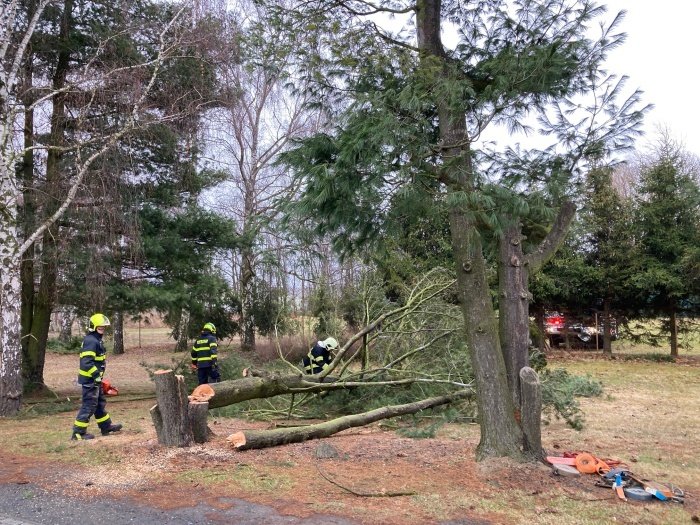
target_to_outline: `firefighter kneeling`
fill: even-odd
[[[317,341],[306,356],[303,359],[303,364],[305,373],[310,374],[317,374],[326,369],[330,364],[333,358],[332,352],[334,352],[338,347],[338,341],[332,337],[329,337],[322,341]]]

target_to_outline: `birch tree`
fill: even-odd
[[[52,0],[39,0],[28,5],[17,0],[3,3],[0,9],[0,185],[0,416],[11,416],[19,411],[22,399],[21,308],[20,283],[22,259],[35,242],[60,219],[75,200],[92,165],[132,130],[150,123],[142,120],[145,107],[164,60],[178,50],[175,26],[187,8],[181,6],[175,8],[173,16],[156,37],[154,52],[147,61],[103,71],[100,67],[100,58],[108,48],[108,40],[99,44],[93,57],[62,86],[44,86],[36,90],[29,105],[23,104],[28,95],[21,90],[27,87],[21,80],[21,70],[26,61],[29,43],[45,10],[56,2]],[[96,101],[97,89],[128,77],[132,78],[133,91],[122,93],[126,115],[119,126],[99,137],[83,134],[84,141],[77,141],[63,150],[70,151],[74,164],[73,175],[53,212],[38,224],[33,231],[22,232],[18,226],[18,212],[23,203],[23,186],[16,169],[18,163],[29,153],[19,139],[25,114],[52,102],[56,97],[66,93],[81,93],[83,104],[75,109],[74,122],[76,136],[81,136],[80,130],[88,128],[91,109]],[[37,142],[29,146],[33,155],[44,155],[64,146]]]

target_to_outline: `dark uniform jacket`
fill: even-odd
[[[96,332],[89,332],[84,339],[80,355],[80,367],[78,377],[78,384],[86,384],[102,380],[106,366],[105,355],[106,351],[100,334]]]
[[[331,352],[326,348],[322,346],[317,342],[303,359],[303,363],[306,374],[315,374],[319,373],[328,367],[332,360]]]
[[[218,346],[216,336],[207,331],[201,333],[200,337],[195,342],[191,352],[191,362],[199,368],[208,368],[216,365],[217,361],[217,354]]]

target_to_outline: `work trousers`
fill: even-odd
[[[211,378],[213,382],[220,382],[220,374],[217,366],[211,366],[209,367],[202,367],[197,369],[198,381],[200,385],[209,383],[209,378]]]
[[[109,415],[106,410],[106,398],[102,390],[100,383],[88,383],[82,385],[82,403],[77,415],[73,429],[74,433],[85,434],[90,418],[94,415],[97,423],[100,429],[108,428],[111,424],[111,420]]]

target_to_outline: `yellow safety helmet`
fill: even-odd
[[[214,334],[216,333],[216,328],[214,324],[210,322],[209,322],[204,325],[202,330],[204,331],[208,331]]]
[[[90,317],[89,322],[88,330],[91,332],[95,330],[96,328],[101,326],[105,327],[111,324],[109,320],[104,314],[100,313],[95,313]]]
[[[332,337],[326,338],[323,342],[328,350],[334,350],[338,348],[338,343],[336,339]]]

